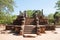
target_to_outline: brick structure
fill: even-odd
[[[55,25],[48,25],[48,19],[44,18],[43,14],[41,15],[38,14],[38,11],[36,11],[33,13],[33,17],[31,18],[29,18],[25,10],[23,13],[21,11],[22,14],[16,17],[18,18],[15,20],[14,19],[13,25],[16,25],[13,27],[11,27],[10,28],[6,26],[6,29],[10,29],[13,28],[11,29],[15,28],[14,29],[16,32],[17,33],[20,35],[27,34],[35,34],[40,35],[40,33],[45,33],[45,30],[55,30]],[[19,26],[16,26],[17,25]]]

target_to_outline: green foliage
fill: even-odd
[[[59,12],[54,16],[56,16],[60,17],[60,13]]]
[[[36,11],[37,11],[38,14],[41,15],[42,15],[41,11],[39,10],[28,10],[26,12],[29,18],[30,17],[34,17],[32,16],[35,12]]]
[[[55,15],[51,13],[51,14],[48,15],[49,20],[50,19],[53,19],[53,15]]]
[[[14,19],[16,19],[17,16],[16,15],[12,15],[7,13],[0,13],[0,24],[11,24],[12,23]]]
[[[53,23],[54,21],[54,16],[53,18],[54,13],[53,15],[52,13],[48,15],[48,19],[49,23]]]
[[[59,12],[55,12],[54,16],[55,22],[55,24],[60,24],[60,13]]]
[[[54,19],[48,19],[49,23],[54,23]]]
[[[14,11],[14,9],[15,5],[14,0],[0,0],[0,23],[3,24],[11,24],[14,18],[17,18],[15,16],[10,14],[10,13]]]
[[[14,0],[0,0],[0,13],[1,11],[4,12],[13,12],[14,11],[13,6],[14,8]]]
[[[26,12],[28,16],[28,17],[32,17],[33,11],[31,10],[27,10]]]
[[[59,12],[55,12],[54,17],[56,19],[60,17],[60,13]]]
[[[57,9],[60,10],[60,0],[58,0],[56,4]]]

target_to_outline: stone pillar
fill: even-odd
[[[25,17],[26,17],[24,13],[23,15],[23,21],[22,19],[23,24],[21,26],[22,30],[20,30],[20,35],[23,35],[24,33],[25,21]]]
[[[39,19],[37,15],[37,13],[35,14],[36,18],[36,23],[37,31],[37,35],[40,35],[40,31],[39,24]]]
[[[37,35],[40,35],[41,31],[41,30],[38,24],[37,27]]]
[[[19,35],[23,35],[23,30],[20,30]]]
[[[24,11],[24,12],[24,16],[26,19],[27,15],[26,11]]]

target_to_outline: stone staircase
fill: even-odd
[[[37,28],[33,25],[25,25],[24,30],[24,34],[34,34],[36,30],[34,29]]]

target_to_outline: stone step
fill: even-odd
[[[35,28],[30,27],[32,28],[27,27],[27,28],[24,29],[26,30],[30,30]]]
[[[32,32],[24,32],[24,34],[32,34]]]
[[[34,34],[24,34],[23,37],[32,37],[34,38],[38,35]]]
[[[33,30],[24,30],[24,32],[31,32]]]
[[[36,26],[30,25],[26,25],[24,28],[24,33],[27,34],[31,34],[33,30],[35,27]]]

